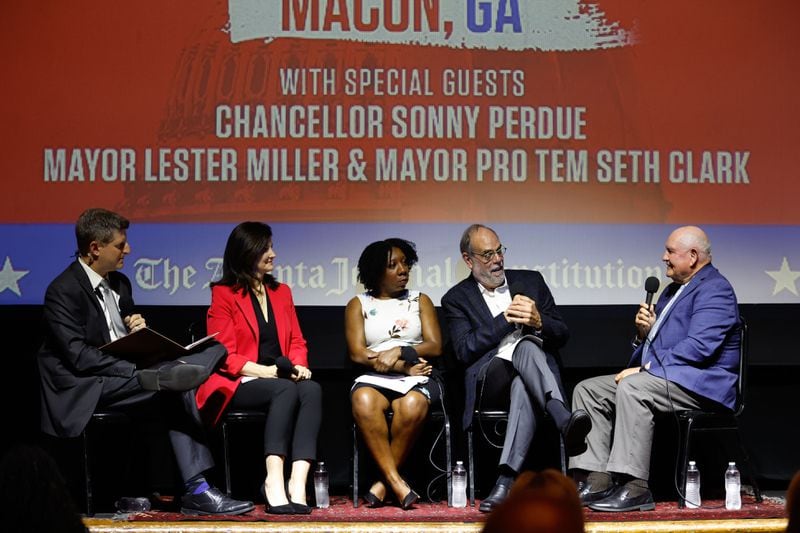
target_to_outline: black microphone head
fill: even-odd
[[[644,288],[647,293],[656,293],[660,286],[660,282],[658,278],[651,276],[645,280]]]
[[[524,294],[525,290],[525,285],[521,282],[517,281],[510,285],[510,292],[512,299],[519,294]]]
[[[659,279],[651,276],[646,279],[645,282],[646,299],[645,302],[648,307],[651,305],[655,294],[659,290],[660,283]]]
[[[279,356],[281,357],[276,358],[276,364],[278,371],[278,375],[281,377],[287,377],[291,375],[293,370],[293,365],[291,361],[284,356]]]

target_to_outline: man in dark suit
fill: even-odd
[[[206,482],[203,473],[214,465],[211,454],[205,442],[194,400],[194,389],[208,377],[210,370],[225,353],[224,348],[217,343],[180,361],[161,363],[154,368],[138,370],[135,364],[103,352],[101,346],[146,326],[145,318],[133,312],[131,284],[127,277],[118,272],[130,250],[126,233],[130,222],[118,214],[102,209],[90,209],[81,214],[76,224],[78,258],[50,284],[46,292],[44,310],[45,338],[37,357],[41,381],[41,428],[44,433],[58,437],[77,437],[84,429],[97,408],[122,410],[156,402],[169,425],[169,437],[186,488],[181,509],[185,514],[240,514],[253,509],[253,503],[231,499]]]
[[[676,229],[667,239],[662,259],[666,265],[666,274],[674,281],[664,291],[656,305],[640,304],[635,320],[637,335],[633,342],[634,350],[628,368],[614,375],[591,378],[578,384],[573,394],[573,408],[586,409],[593,422],[586,452],[572,459],[570,465],[579,484],[582,503],[594,511],[619,511],[652,510],[655,506],[648,484],[651,448],[655,415],[682,410],[716,408],[734,409],[738,374],[740,329],[737,299],[731,285],[711,263],[711,247],[707,236],[700,228],[689,226]]]
[[[474,408],[500,408],[509,410],[508,425],[500,461],[498,479],[489,496],[481,502],[480,511],[489,512],[506,498],[513,480],[521,470],[535,432],[537,422],[534,409],[549,414],[564,436],[568,455],[581,453],[585,445],[584,439],[590,428],[590,420],[584,411],[571,412],[566,405],[559,369],[558,350],[568,340],[568,330],[556,307],[554,300],[541,274],[535,271],[504,270],[504,247],[493,229],[475,223],[464,231],[460,244],[462,257],[472,274],[450,289],[441,300],[444,309],[456,357],[465,365],[465,407],[463,419],[464,428],[471,427]]]

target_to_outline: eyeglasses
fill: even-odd
[[[485,264],[491,263],[495,258],[497,256],[503,257],[507,250],[507,247],[501,245],[495,250],[491,250],[481,253],[470,252],[470,254],[478,258]]]

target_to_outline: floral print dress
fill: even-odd
[[[400,298],[382,299],[375,298],[366,293],[357,295],[361,303],[367,345],[370,350],[381,351],[397,346],[413,346],[422,342],[422,326],[419,308],[420,291],[406,291]],[[431,401],[432,396],[426,385],[430,379],[422,376],[409,376],[398,374],[381,374],[369,372],[356,379],[354,386],[360,383],[397,392],[404,394],[413,388],[422,393]]]
[[[377,351],[385,350],[397,346],[412,346],[422,342],[422,329],[419,306],[420,291],[405,291],[404,295],[398,298],[386,299],[380,299],[372,297],[366,292],[358,295],[362,308],[366,341],[369,349]]]

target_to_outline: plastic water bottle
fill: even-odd
[[[467,503],[466,488],[466,471],[462,461],[457,461],[452,473],[452,506],[455,508],[465,508]]]
[[[729,462],[725,475],[726,498],[725,505],[727,510],[737,510],[741,509],[741,480],[739,471],[736,466],[735,462]]]
[[[316,469],[314,472],[314,483],[316,506],[319,508],[329,508],[329,479],[327,470],[324,462],[320,461],[317,465]]]
[[[699,508],[701,505],[700,489],[701,483],[699,470],[696,465],[695,461],[689,461],[689,465],[686,474],[685,497],[685,503],[687,508]]]

